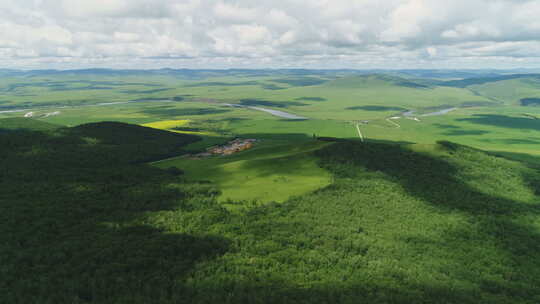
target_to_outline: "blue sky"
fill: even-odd
[[[241,0],[237,1],[177,0],[0,0],[0,68],[80,68],[97,67],[120,68],[425,68],[540,68],[540,1],[514,0],[316,0]]]

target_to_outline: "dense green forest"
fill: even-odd
[[[147,165],[148,161],[182,153],[182,147],[198,140],[196,136],[174,133],[120,123],[96,123],[67,128],[38,123],[28,126],[28,120],[0,121],[0,278],[0,303],[391,303],[540,303],[540,174],[537,167],[448,142],[416,147],[386,143],[340,140],[315,152],[320,166],[332,175],[332,184],[313,193],[295,197],[282,204],[255,205],[248,202],[237,202],[240,208],[226,209],[216,201],[218,191],[209,182],[184,180],[181,170],[160,169]]]

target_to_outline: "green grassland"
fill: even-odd
[[[540,152],[538,148],[540,141],[540,125],[539,121],[523,115],[523,107],[498,107],[486,109],[470,108],[456,110],[445,115],[420,118],[421,122],[405,119],[393,120],[401,126],[397,128],[387,123],[373,124],[362,127],[365,136],[369,138],[428,144],[438,140],[448,140],[487,150],[526,153],[539,156]],[[539,113],[539,109],[528,109],[528,113]]]
[[[540,97],[539,87],[540,89],[540,79],[534,78],[519,78],[515,79],[491,82],[471,86],[471,89],[480,94],[499,101],[510,104],[518,104],[519,100],[522,98]]]
[[[19,117],[8,118],[0,119],[0,129],[4,131],[21,130],[26,130],[43,131],[54,130],[62,126],[38,120],[21,118]]]
[[[170,161],[186,169],[187,174],[150,165],[149,162],[180,154],[190,145],[196,144],[199,137],[121,123],[92,123],[69,128],[49,128],[31,119],[0,120],[0,261],[0,302],[7,303],[407,303],[538,303],[540,299],[540,171],[528,163],[495,156],[480,150],[448,142],[417,144],[378,143],[373,141],[345,140],[320,143],[298,135],[272,141],[271,129],[266,130],[266,139],[255,149],[228,157],[199,160],[178,159]],[[239,208],[224,208],[219,195],[225,177],[240,178],[239,171],[258,176],[289,173],[281,159],[297,170],[329,177],[326,187],[298,195],[281,203],[253,204],[232,200],[227,203]],[[217,180],[215,184],[191,178],[189,171],[198,165]]]
[[[330,81],[316,88],[311,89],[310,93],[314,96],[320,96],[329,100],[331,102],[312,102],[310,106],[296,108],[299,114],[309,117],[324,119],[356,120],[384,118],[400,111],[395,109],[418,109],[443,105],[456,106],[466,102],[477,102],[488,101],[484,98],[473,94],[466,90],[446,87],[416,88],[396,85],[392,82],[386,81],[375,76],[369,77],[352,77]],[[375,106],[383,107],[374,111]]]
[[[540,107],[520,105],[521,99],[540,97],[540,86],[537,75],[509,75],[448,81],[434,80],[417,80],[379,74],[353,75],[338,73],[307,72],[295,74],[283,72],[218,72],[204,71],[192,74],[176,74],[170,71],[152,72],[119,72],[91,71],[83,73],[70,72],[53,74],[41,73],[25,77],[19,76],[1,77],[0,117],[20,117],[29,112],[34,112],[34,118],[57,125],[72,126],[90,122],[109,121],[143,124],[166,120],[190,120],[186,128],[206,135],[203,140],[188,148],[198,151],[236,136],[294,142],[313,135],[326,137],[357,138],[357,121],[370,121],[359,126],[366,140],[432,144],[439,140],[448,140],[485,150],[501,152],[535,161],[539,157],[540,129]],[[439,116],[420,117],[420,122],[404,118],[390,121],[386,119],[412,109],[419,115],[446,107],[458,107],[455,111]],[[247,108],[227,107],[225,103],[263,107],[307,117],[307,120],[289,120]]]
[[[329,185],[331,180],[330,174],[318,166],[317,160],[313,155],[313,151],[318,150],[327,144],[315,141],[307,141],[302,144],[292,144],[288,142],[278,142],[270,140],[258,143],[254,149],[228,156],[212,157],[201,159],[194,159],[185,157],[156,162],[155,166],[165,169],[171,167],[182,168],[190,180],[201,181],[210,181],[222,191],[219,201],[224,202],[238,202],[245,201],[265,203],[273,201],[278,202],[284,202],[292,196],[297,196],[311,192]]]

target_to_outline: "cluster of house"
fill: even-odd
[[[254,143],[258,140],[254,139],[242,139],[238,138],[229,142],[225,145],[220,146],[216,146],[208,148],[206,152],[200,153],[193,156],[197,157],[208,157],[214,155],[229,155],[252,148]]]

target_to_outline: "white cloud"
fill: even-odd
[[[257,18],[258,11],[255,9],[244,7],[237,5],[227,4],[223,2],[218,2],[213,8],[213,13],[216,18],[221,20],[226,21],[233,23],[245,23],[253,21]]]
[[[297,40],[297,36],[295,32],[291,30],[290,30],[281,35],[278,40],[278,44],[285,45],[290,45],[294,43]]]
[[[120,42],[135,42],[139,40],[140,39],[140,35],[136,33],[120,32],[114,32],[113,35],[114,39],[115,39]]]
[[[438,51],[437,48],[433,47],[428,47],[427,46],[426,51],[429,56],[429,57],[433,57],[437,56]]]
[[[396,42],[408,38],[414,37],[422,33],[422,22],[437,13],[429,8],[426,0],[411,0],[405,2],[397,7],[395,10],[390,13],[390,26],[380,34],[383,41]]]
[[[63,0],[61,3],[61,7],[66,16],[80,17],[105,16],[119,14],[129,9],[128,0],[80,0],[76,1],[68,0]]]
[[[537,63],[540,52],[540,2],[533,0],[456,0],[451,1],[431,0],[315,0],[311,1],[297,0],[147,0],[0,0],[0,64],[12,67],[71,67],[100,66],[133,67],[135,62],[144,67],[354,67],[394,67],[471,66],[472,61],[488,68],[504,64],[517,65]]]
[[[299,22],[296,18],[292,17],[283,11],[278,9],[272,8],[264,17],[265,24],[268,24],[274,28],[281,29],[287,29],[299,26]]]

